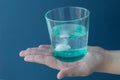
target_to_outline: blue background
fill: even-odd
[[[46,12],[51,9],[59,7],[68,6],[79,6],[87,8],[91,11],[90,22],[89,44],[90,45],[95,45],[100,46],[107,49],[120,49],[120,35],[119,37],[120,31],[120,4],[119,0],[0,0],[0,79],[11,80],[57,80],[56,75],[58,71],[50,68],[43,65],[32,63],[27,63],[22,60],[24,59],[19,57],[19,52],[29,47],[35,47],[41,44],[50,44],[50,42],[46,24],[44,17],[45,12]],[[87,77],[65,78],[62,80],[83,80],[81,79],[88,80],[120,80],[120,76],[116,75],[101,73],[95,73]]]

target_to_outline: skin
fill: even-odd
[[[109,73],[120,74],[120,70],[113,69],[111,68],[116,68],[120,67],[120,66],[113,66],[114,65],[118,65],[117,63],[112,64],[113,61],[115,61],[116,57],[118,58],[118,56],[115,57],[110,57],[113,56],[113,53],[119,53],[119,50],[118,52],[114,51],[109,51],[102,49],[104,48],[96,47],[88,47],[88,54],[82,59],[76,62],[72,62],[66,63],[68,62],[62,62],[53,57],[53,54],[51,50],[51,46],[49,45],[40,45],[39,47],[31,48],[29,48],[25,50],[21,51],[19,55],[22,57],[24,57],[24,61],[29,62],[33,62],[46,65],[54,69],[60,70],[57,75],[57,78],[60,79],[67,76],[71,77],[74,76],[87,76],[93,73],[94,72],[102,72]],[[108,67],[108,66],[112,66],[112,67]],[[108,54],[109,52],[110,54],[110,55]]]

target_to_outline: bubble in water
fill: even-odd
[[[55,46],[55,50],[58,51],[62,51],[67,50],[71,48],[68,44],[58,44]]]
[[[62,34],[61,33],[60,38],[66,38],[70,36],[69,34]]]

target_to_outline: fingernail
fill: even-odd
[[[28,55],[29,56],[25,56],[24,61],[29,62],[33,61],[32,60],[32,56]]]
[[[58,80],[62,79],[62,77],[58,76],[57,75]]]
[[[32,50],[32,48],[28,48],[27,51],[31,52]]]
[[[58,80],[61,80],[63,78],[58,77]]]
[[[29,61],[29,57],[27,55],[24,59],[24,61]]]
[[[22,50],[19,55],[21,57],[25,56],[24,55],[24,52]]]

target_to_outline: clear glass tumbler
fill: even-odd
[[[62,8],[58,8],[48,11],[45,15],[46,20],[51,41],[52,49],[54,57],[61,61],[66,62],[70,62],[77,61],[83,58],[87,53],[88,34],[89,26],[89,17],[90,13],[87,9],[80,7],[60,7]]]

